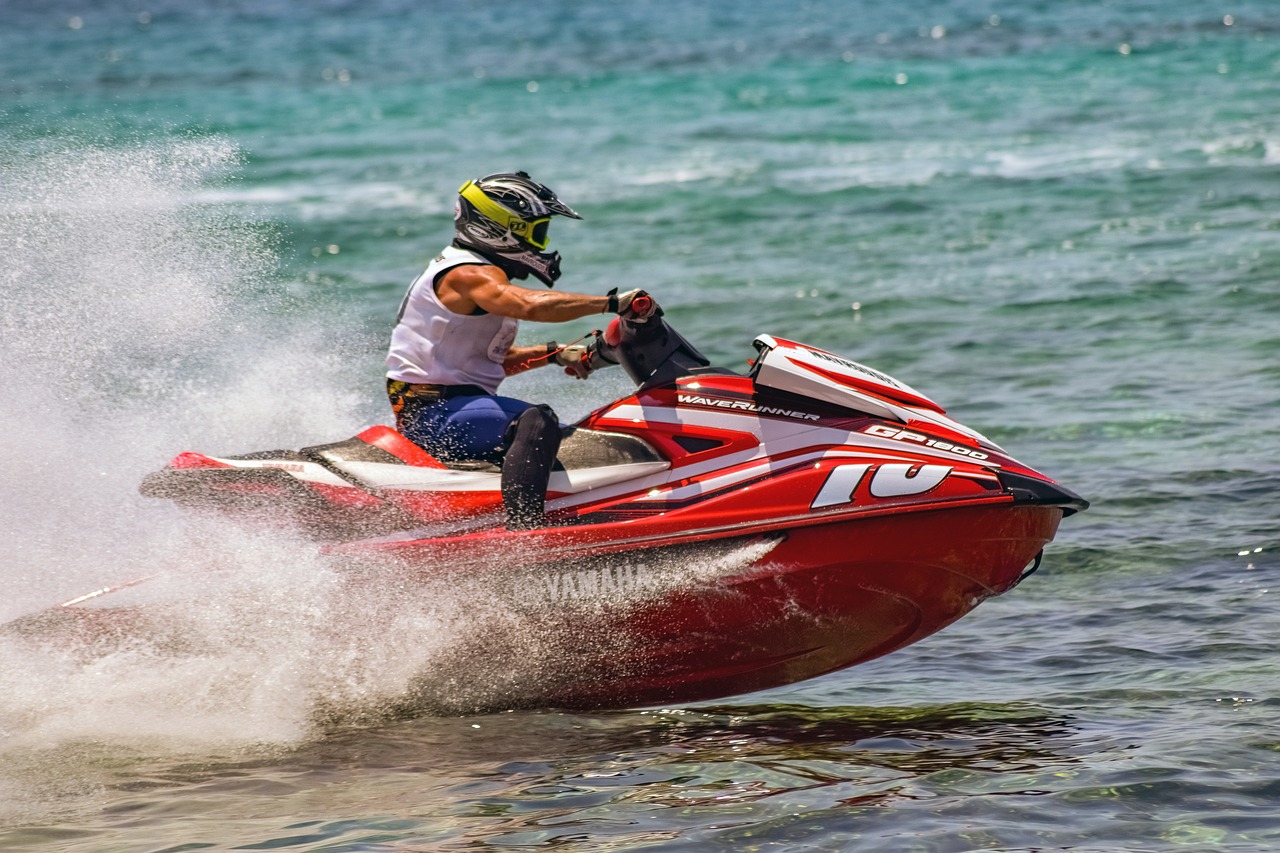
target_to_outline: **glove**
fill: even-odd
[[[593,352],[589,345],[575,344],[558,349],[555,354],[555,362],[565,368],[565,374],[578,379],[585,379],[596,369],[591,364]]]
[[[621,294],[615,288],[608,292],[608,300],[607,312],[618,314],[622,319],[634,322],[643,323],[659,311],[656,301],[644,290],[634,289]]]

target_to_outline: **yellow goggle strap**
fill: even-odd
[[[540,229],[536,226],[549,224],[551,216],[526,221],[490,198],[472,182],[468,181],[459,190],[460,196],[468,201],[484,216],[510,230],[513,234],[539,249],[545,249],[549,241],[548,228],[544,227]],[[539,230],[541,237],[534,237]]]

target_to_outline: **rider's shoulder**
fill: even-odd
[[[439,277],[438,281],[442,282],[446,280],[451,286],[461,289],[469,289],[485,285],[495,285],[505,286],[511,284],[508,277],[498,266],[487,264],[465,264],[450,268]]]

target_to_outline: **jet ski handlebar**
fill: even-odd
[[[634,297],[630,316],[614,318],[593,345],[596,360],[611,364],[620,364],[637,385],[643,388],[672,383],[680,377],[710,365],[710,361],[665,321],[663,310],[651,296],[644,294]]]
[[[642,317],[648,317],[659,310],[653,298],[646,293],[642,293],[633,299],[630,306],[635,316]]]

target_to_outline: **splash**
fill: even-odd
[[[132,623],[79,634],[71,647],[0,637],[0,749],[99,738],[150,736],[212,741],[288,740],[303,730],[308,712],[306,639],[324,610],[329,578],[308,550],[282,536],[271,540],[202,529],[136,493],[141,477],[187,445],[239,447],[350,430],[353,394],[314,379],[349,355],[331,342],[319,349],[324,330],[294,311],[280,282],[273,233],[232,206],[196,203],[203,189],[231,179],[240,156],[233,145],[216,140],[143,145],[126,149],[87,146],[10,150],[0,161],[0,231],[7,236],[6,263],[0,273],[0,480],[6,483],[0,563],[6,567],[7,594],[0,606],[0,623],[103,586],[158,573],[140,594]]]
[[[0,391],[7,403],[0,415],[0,472],[6,482],[19,485],[5,499],[6,530],[0,550],[19,596],[5,600],[0,617],[15,615],[47,595],[69,591],[91,571],[109,570],[123,558],[122,548],[136,532],[131,496],[120,486],[143,458],[157,453],[165,438],[148,426],[173,420],[173,395],[157,394],[157,389],[185,382],[183,366],[209,350],[201,343],[223,337],[235,286],[260,276],[266,259],[260,243],[236,234],[223,220],[204,224],[182,202],[191,185],[230,165],[235,152],[223,144],[141,148],[127,153],[93,149],[23,152],[0,164],[0,225],[10,244],[3,276],[3,312],[0,316]]]
[[[292,303],[282,285],[271,231],[208,189],[233,179],[239,155],[233,146],[215,141],[32,152],[0,162],[0,226],[12,241],[0,321],[0,477],[19,486],[6,495],[0,550],[11,593],[0,606],[0,623],[20,618],[17,628],[0,634],[0,751],[10,767],[53,767],[71,779],[88,743],[146,751],[203,750],[297,743],[324,727],[412,714],[499,706],[537,694],[539,680],[560,674],[572,630],[553,630],[674,589],[738,572],[761,555],[757,547],[721,555],[699,553],[633,565],[586,566],[546,577],[504,570],[466,580],[361,576],[322,559],[311,545],[283,530],[256,532],[178,515],[169,505],[136,494],[141,478],[183,448],[233,452],[334,440],[365,425],[357,413],[368,389],[342,387],[338,365],[354,356],[333,341],[332,324]],[[25,619],[59,601],[147,575],[152,580],[77,608]],[[32,787],[25,776],[0,778],[0,792]]]

